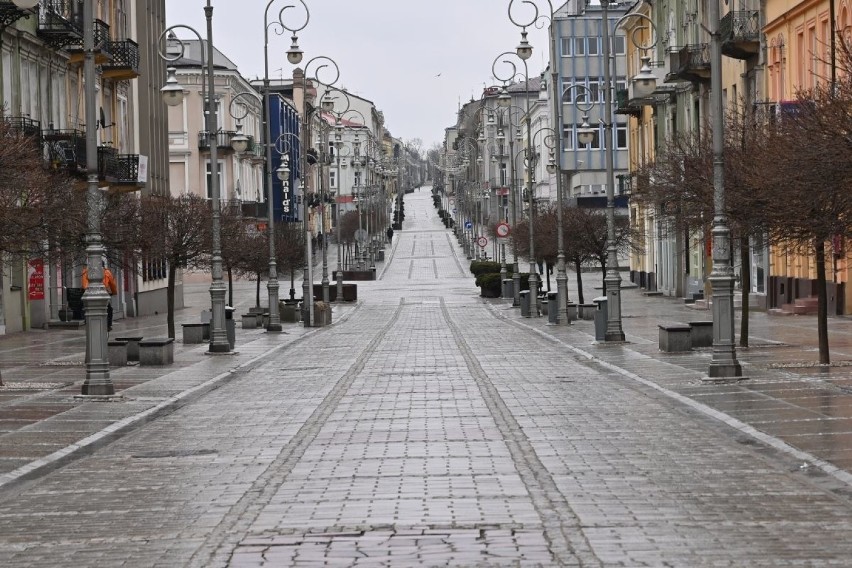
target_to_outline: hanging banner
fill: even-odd
[[[45,296],[44,291],[44,263],[42,259],[29,260],[28,267],[28,294],[29,300],[44,300]]]

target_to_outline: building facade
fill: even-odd
[[[0,2],[0,22],[2,29],[2,48],[0,52],[0,87],[6,119],[37,137],[47,166],[70,172],[80,190],[80,199],[84,199],[86,160],[86,129],[97,129],[99,186],[107,192],[162,192],[168,183],[163,122],[164,107],[158,92],[164,77],[151,51],[165,25],[164,0],[100,0],[93,2],[93,30],[95,42],[97,125],[86,125],[83,38],[83,0],[41,0],[33,10],[19,10],[9,1]],[[25,259],[3,259],[0,275],[0,333],[25,330],[57,322],[70,301],[69,290],[78,289],[85,258],[79,251],[73,254],[52,254],[47,258],[28,263]],[[119,251],[107,251],[118,282],[120,293],[111,300],[117,318],[144,313],[162,297],[165,306],[165,279],[145,280],[136,263]],[[28,288],[32,276],[45,280],[44,293],[32,293]]]

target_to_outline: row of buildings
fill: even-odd
[[[422,168],[411,168],[405,144],[390,134],[382,112],[368,99],[323,85],[296,68],[291,79],[270,81],[246,78],[226,55],[213,48],[217,131],[206,131],[202,42],[169,36],[162,47],[158,43],[167,28],[164,0],[93,0],[96,45],[98,125],[86,125],[83,73],[83,0],[39,0],[32,9],[19,8],[13,0],[0,0],[0,92],[5,120],[35,135],[43,149],[46,164],[65,168],[78,175],[81,199],[85,199],[85,129],[97,128],[99,185],[105,192],[132,192],[136,195],[213,195],[209,152],[214,144],[217,151],[219,195],[223,203],[241,210],[249,228],[264,230],[271,202],[276,221],[307,223],[313,233],[333,233],[337,213],[355,209],[362,198],[388,201],[404,187],[421,183]],[[38,258],[4,257],[0,263],[0,334],[44,327],[61,319],[69,300],[68,290],[79,286],[85,257],[73,258]],[[116,319],[166,312],[166,272],[157,258],[113,265],[120,293],[112,299]],[[291,171],[287,180],[272,174],[272,200],[268,190],[263,121],[265,100],[269,100],[273,146],[268,171],[275,172],[285,159]],[[179,106],[165,106],[160,90],[166,81],[167,67],[174,67],[185,97]],[[325,198],[310,197],[309,219],[303,219],[302,190]],[[307,152],[301,148],[302,115],[308,111]],[[244,151],[236,152],[232,142],[239,134],[249,138]],[[182,278],[177,279],[176,308],[182,307]],[[302,176],[302,163],[307,164],[307,176]]]
[[[530,124],[535,165],[533,188],[535,201],[555,201],[555,177],[545,168],[550,161],[558,164],[569,205],[602,208],[606,206],[606,149],[604,145],[604,90],[611,87],[616,214],[626,216],[644,242],[624,253],[619,266],[630,270],[630,279],[645,289],[691,301],[703,301],[713,263],[709,253],[710,227],[684,232],[676,230],[668,212],[644,206],[631,197],[638,166],[653,161],[660,146],[676,135],[697,131],[711,121],[709,4],[703,0],[640,0],[607,3],[608,22],[604,22],[601,0],[570,0],[555,10],[550,33],[555,35],[556,54],[542,74],[508,85],[512,105],[501,109],[498,101],[503,85],[486,88],[480,98],[460,107],[457,123],[446,130],[441,182],[451,194],[459,184],[476,181],[476,193],[491,220],[508,218],[509,187],[526,188],[527,175],[522,152],[527,145],[525,128]],[[847,0],[732,0],[720,4],[724,103],[763,109],[770,116],[784,111],[799,90],[814,87],[834,74],[838,48],[831,51],[832,38],[849,38],[852,27],[852,6]],[[816,295],[816,269],[813,259],[775,250],[764,239],[750,238],[748,258],[737,251],[734,263],[738,286],[749,291],[751,304],[767,310]],[[851,313],[852,303],[847,283],[852,275],[845,258],[833,257],[828,294],[829,315]],[[560,156],[554,156],[549,82],[555,69],[561,100]],[[631,78],[639,73],[645,56],[657,83],[652,95],[635,95]],[[610,85],[605,84],[602,26],[609,25],[612,60]],[[598,130],[591,144],[579,144],[578,131],[584,121]],[[460,169],[456,166],[462,154],[482,157]],[[518,211],[523,211],[523,192],[517,190]],[[748,282],[741,281],[743,273],[751,275]],[[546,44],[534,48],[548,52]]]

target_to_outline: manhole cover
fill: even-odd
[[[193,450],[187,449],[183,450],[177,449],[179,450],[170,450],[147,452],[131,455],[132,458],[143,459],[156,459],[178,457],[186,457],[210,455],[218,453],[214,450],[208,449],[197,449]]]

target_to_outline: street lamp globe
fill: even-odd
[[[292,43],[290,49],[286,52],[288,61],[290,64],[295,65],[299,64],[303,58],[303,53],[298,44],[298,37],[294,34],[292,37]]]
[[[276,175],[280,181],[288,181],[290,172],[288,160],[285,158],[276,170]]]
[[[14,5],[21,9],[31,9],[37,6],[40,0],[13,0]]]
[[[549,159],[546,168],[548,173],[552,175],[557,172],[557,166],[554,154],[553,149],[551,149],[549,155]]]
[[[166,84],[161,89],[162,96],[165,103],[169,106],[178,106],[184,101],[184,89],[179,83],[176,76],[176,68],[170,66],[167,70],[167,75]]]
[[[583,122],[577,131],[578,141],[581,145],[586,146],[590,145],[594,141],[596,130],[590,126],[588,122],[588,118],[585,114],[583,117]]]
[[[497,101],[499,106],[503,108],[507,108],[511,106],[511,101],[512,103],[511,97],[505,87],[502,87]]]
[[[321,104],[324,111],[330,112],[334,110],[334,99],[331,97],[330,92],[325,92],[327,93],[323,96]]]
[[[633,79],[634,92],[634,97],[643,98],[652,95],[656,88],[657,80],[651,69],[649,55],[641,57],[642,65],[638,74]]]
[[[230,143],[232,148],[236,153],[240,154],[246,151],[248,147],[249,139],[243,132],[241,124],[237,123],[237,132],[231,137],[231,141]]]
[[[525,30],[521,32],[521,40],[520,44],[516,48],[516,52],[519,58],[523,60],[528,60],[532,56],[533,50],[527,39],[527,33]]]

